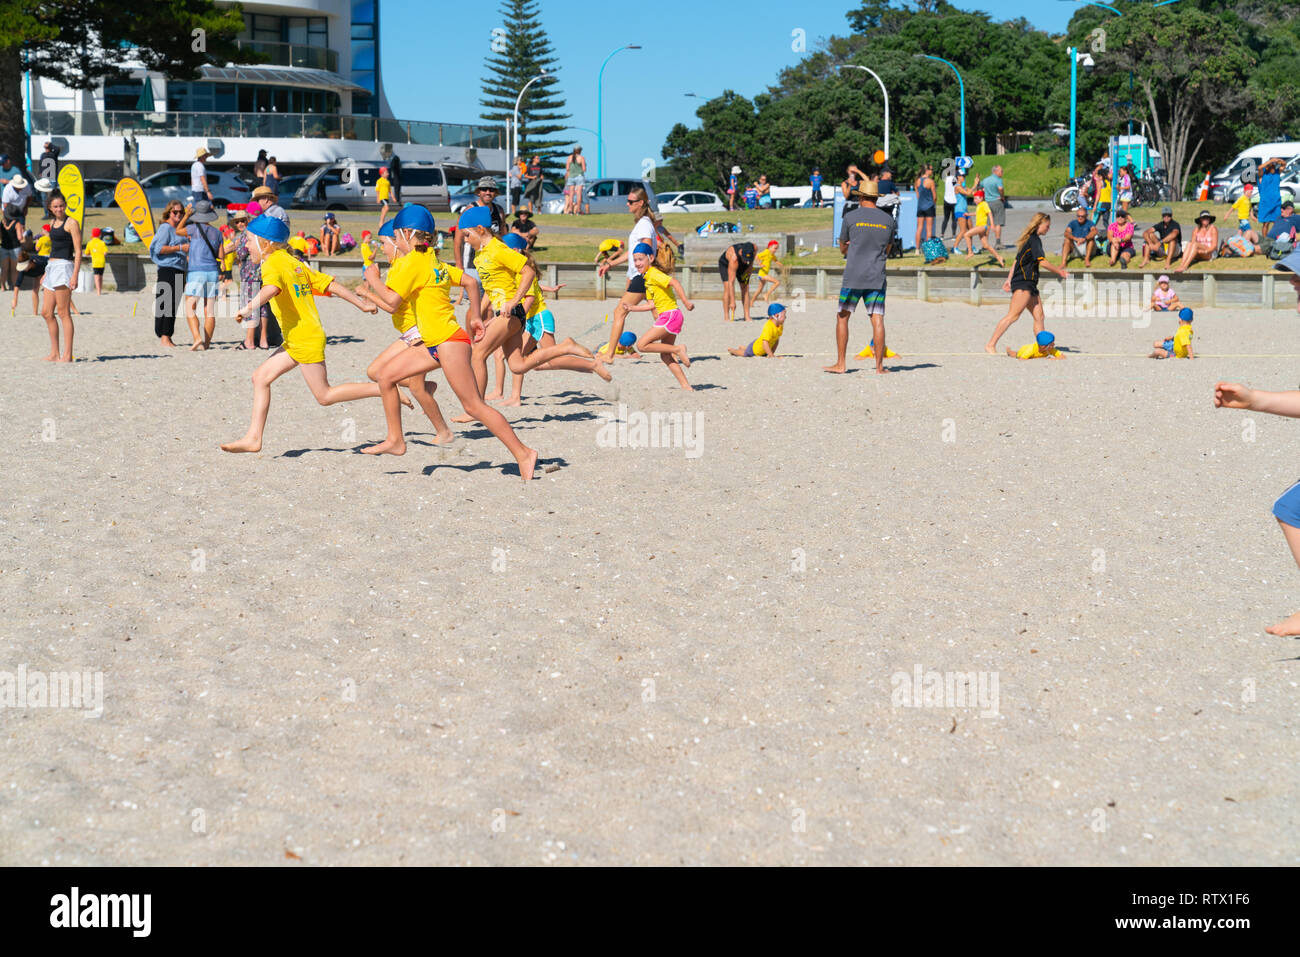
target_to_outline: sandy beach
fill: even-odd
[[[1142,359],[1176,320],[1051,320],[1066,362],[1021,362],[980,352],[1003,307],[889,301],[893,374],[823,375],[834,343],[834,302],[791,313],[776,360],[727,356],[759,333],[759,322],[724,324],[718,301],[701,301],[684,327],[696,392],[681,391],[656,359],[615,363],[616,399],[593,376],[543,372],[526,377],[524,406],[504,412],[550,470],[525,487],[504,447],[479,426],[461,427],[452,447],[435,448],[427,419],[407,411],[407,455],[375,458],[357,451],[384,436],[378,400],[319,408],[296,371],[277,382],[262,453],[221,453],[248,425],[251,372],[266,354],[231,351],[241,334],[221,320],[212,352],[158,349],[147,295],[79,295],[75,364],[41,362],[49,340],[25,292],[1,348],[7,488],[0,523],[0,672],[102,674],[102,716],[49,706],[0,708],[0,863],[193,865],[566,864],[1298,864],[1296,785],[1300,641],[1266,635],[1262,628],[1300,608],[1300,576],[1268,508],[1300,475],[1300,433],[1290,420],[1212,408],[1216,379],[1295,389],[1300,345],[1293,311],[1198,310],[1195,362]],[[322,299],[331,382],[356,380],[393,335],[389,321]],[[614,304],[563,299],[554,305],[560,331],[595,347]],[[659,413],[661,447],[640,443],[636,413]],[[860,312],[852,324],[851,354],[865,346],[871,326]],[[1033,336],[1026,316],[1003,343],[1019,347]],[[436,375],[448,418],[461,407]]]

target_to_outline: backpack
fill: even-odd
[[[654,265],[661,271],[669,275],[674,272],[675,266],[676,254],[672,244],[660,241],[654,259]]]
[[[937,264],[945,262],[949,254],[948,250],[942,239],[937,237],[932,237],[922,241],[921,248],[925,264]]]

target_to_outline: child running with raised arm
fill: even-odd
[[[522,353],[526,358],[539,348],[555,347],[555,319],[542,293],[548,292],[557,294],[563,284],[552,286],[540,284],[541,272],[527,247],[527,239],[519,233],[510,233],[502,239],[505,244],[524,255],[535,274],[527,300]],[[594,358],[588,359],[575,356],[562,356],[537,367],[544,370],[566,369],[570,371],[592,372],[607,382],[613,378],[603,364]],[[502,402],[503,406],[521,406],[524,373],[514,373],[512,377],[512,396]]]
[[[362,300],[331,276],[317,272],[299,262],[286,251],[290,231],[283,221],[267,215],[260,215],[247,226],[249,257],[261,266],[262,287],[257,296],[236,313],[236,319],[243,320],[258,314],[263,304],[269,302],[283,333],[284,342],[253,373],[254,400],[248,433],[238,441],[220,445],[227,452],[260,452],[271,399],[270,387],[275,380],[297,366],[319,404],[323,406],[364,398],[380,396],[379,387],[373,383],[350,383],[334,386],[329,384],[325,360],[326,338],[313,297],[317,294],[333,295],[372,315],[377,311],[373,304]]]
[[[575,363],[555,363],[551,360],[568,358],[593,359],[592,352],[568,337],[556,346],[538,348],[525,358],[522,351],[523,323],[528,315],[524,304],[538,271],[521,252],[512,248],[491,232],[491,210],[486,206],[473,206],[462,213],[458,223],[458,231],[474,252],[474,263],[481,283],[494,312],[484,334],[473,343],[472,363],[481,398],[485,393],[487,380],[487,359],[498,347],[503,347],[509,368],[516,375],[540,368],[591,371]],[[466,416],[456,417],[453,422],[474,421],[472,414],[466,408]]]
[[[399,335],[367,368],[367,376],[376,383],[386,365],[409,349],[423,346],[414,311],[406,300],[394,310],[387,309],[387,303],[369,293],[364,283],[358,291],[360,296],[373,302],[386,312],[391,312],[393,325]],[[428,382],[427,375],[416,375],[403,380],[398,384],[406,387],[419,403],[435,430],[434,445],[450,442],[454,437],[433,396],[437,384]],[[390,265],[390,272],[403,257],[413,251],[424,252],[422,248],[411,245],[412,230],[403,230],[399,236],[394,227],[395,219],[385,223],[379,231],[384,253]],[[366,269],[365,281],[376,288],[380,284],[378,266],[372,263]]]
[[[754,260],[759,266],[758,278],[760,283],[756,298],[762,297],[764,304],[770,304],[772,295],[780,287],[781,278],[771,278],[770,273],[774,265],[780,272],[784,267],[780,260],[776,258],[776,251],[780,245],[778,240],[770,240],[767,245],[766,249],[757,253]]]
[[[786,316],[786,307],[778,303],[773,303],[768,308],[768,317],[758,337],[752,342],[743,347],[729,348],[729,353],[734,356],[743,357],[774,357],[781,337]]]
[[[379,371],[379,389],[382,395],[387,431],[384,441],[363,451],[372,454],[403,454],[406,450],[397,384],[440,367],[471,419],[481,422],[505,445],[517,462],[522,480],[532,480],[539,453],[523,444],[503,416],[484,401],[471,364],[472,339],[457,322],[449,291],[453,284],[461,287],[469,299],[468,323],[474,336],[481,341],[484,331],[479,311],[479,284],[457,267],[441,263],[432,247],[435,226],[433,217],[424,206],[414,205],[404,208],[394,220],[396,232],[409,231],[406,241],[411,248],[390,271],[385,285],[378,282],[377,274],[368,275],[366,281],[374,297],[388,310],[396,311],[405,300],[413,308],[422,346],[398,353]]]
[[[675,342],[682,329],[684,321],[681,305],[688,311],[693,311],[694,305],[686,296],[679,280],[659,270],[654,264],[654,250],[649,244],[639,243],[633,251],[633,265],[644,278],[646,293],[652,304],[656,323],[638,340],[636,347],[639,351],[657,353],[683,389],[694,391],[681,368],[691,365],[685,345]],[[603,363],[606,357],[602,356],[597,359]]]

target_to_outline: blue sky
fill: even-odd
[[[792,30],[803,29],[810,52],[821,38],[849,33],[845,12],[859,5],[853,0],[749,0],[720,3],[695,0],[659,0],[643,6],[587,0],[541,0],[541,18],[560,62],[560,87],[573,125],[597,130],[597,75],[604,57],[623,44],[639,43],[644,49],[620,52],[604,71],[604,131],[607,174],[639,175],[645,157],[661,162],[660,151],[668,132],[677,121],[694,127],[697,101],[684,95],[692,92],[707,100],[729,88],[749,97],[764,90],[783,67],[796,63],[803,55],[792,50]],[[445,19],[430,21],[428,0],[380,0],[382,78],[394,113],[402,119],[465,123],[478,121],[481,81],[494,27],[504,26],[496,0],[476,4],[438,3]],[[1040,29],[1060,34],[1079,4],[1062,0],[988,0],[984,3],[955,1],[959,8],[985,10],[1000,21],[1023,16]],[[574,132],[590,162],[595,158],[595,135]],[[721,36],[728,23],[735,24],[727,38]]]

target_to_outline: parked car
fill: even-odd
[[[658,211],[657,198],[652,186],[647,180],[628,178],[600,178],[588,182],[585,197],[585,204],[589,204],[591,213],[627,212],[626,198],[634,187],[641,186],[646,190],[652,211]]]
[[[543,199],[541,213],[552,214],[561,214],[564,209],[563,190],[548,180],[543,180]],[[458,192],[451,195],[449,202],[450,210],[457,215],[469,206],[474,204],[477,198],[476,190],[477,178],[465,184]],[[508,211],[508,198],[505,191],[505,180],[497,179],[499,192],[495,202],[504,211]]]
[[[1280,173],[1280,192],[1281,202],[1292,201],[1300,194],[1300,156],[1289,162]],[[1227,188],[1225,202],[1234,203],[1244,193],[1244,186],[1238,174]],[[1252,202],[1257,204],[1259,195],[1257,187],[1252,194]]]
[[[113,204],[113,195],[117,181],[98,178],[84,180],[84,195],[86,199],[86,205],[90,207],[107,207]],[[107,202],[100,202],[100,198],[107,194]]]
[[[1282,141],[1254,146],[1242,152],[1230,163],[1212,174],[1210,186],[1210,198],[1216,202],[1228,201],[1228,196],[1233,188],[1241,185],[1240,174],[1251,164],[1257,167],[1270,157],[1279,157],[1289,162],[1300,155],[1300,141]]]
[[[190,170],[186,168],[165,170],[146,177],[140,181],[152,212],[160,211],[170,200],[175,199],[187,204],[190,200]],[[208,169],[207,174],[209,187],[213,195],[215,208],[223,208],[230,204],[243,205],[251,199],[251,189],[237,171],[220,171]],[[97,208],[113,207],[117,180],[87,180],[88,205]],[[92,182],[97,189],[91,193]]]
[[[680,212],[718,212],[725,211],[726,207],[718,195],[713,193],[693,191],[683,191],[679,192],[670,192],[657,195],[659,213]]]
[[[295,175],[282,178],[279,184],[279,199],[281,207],[287,209],[294,207],[297,191],[307,180],[307,175]]]
[[[312,209],[373,211],[378,209],[375,188],[382,162],[345,159],[322,165],[308,175],[292,197],[295,208]],[[402,202],[420,203],[435,211],[449,211],[450,183],[481,175],[483,171],[460,164],[442,163],[407,163],[402,164],[401,197]]]

